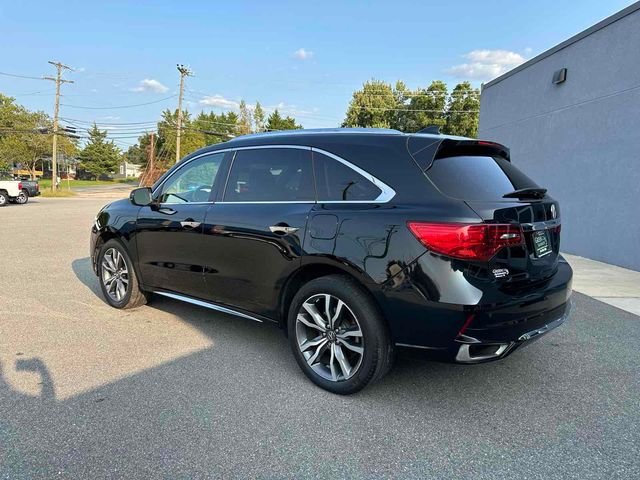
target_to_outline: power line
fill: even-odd
[[[40,80],[44,80],[44,78],[42,77],[28,76],[29,75],[13,74],[4,72],[0,72],[0,75],[17,78],[29,79]]]
[[[72,108],[85,109],[100,110],[105,109],[112,109],[131,108],[159,103],[168,100],[177,96],[176,94],[154,101],[144,103],[128,105],[114,106],[84,106],[78,105],[60,104],[63,106]]]

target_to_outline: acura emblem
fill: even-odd
[[[556,218],[556,208],[554,204],[552,204],[550,210],[552,220]]]

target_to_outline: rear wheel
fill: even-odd
[[[15,202],[18,204],[26,204],[28,201],[29,197],[28,193],[24,190],[22,190],[18,196],[17,198],[16,196]]]
[[[309,379],[322,388],[338,394],[350,394],[359,391],[371,382],[380,378],[389,370],[394,355],[386,325],[377,307],[369,295],[359,284],[347,277],[339,275],[332,275],[313,280],[303,286],[294,298],[289,312],[288,325],[289,341],[297,362]]]
[[[134,308],[143,305],[147,302],[147,295],[140,288],[132,262],[123,246],[116,240],[109,240],[101,247],[98,258],[98,274],[102,291],[107,302],[112,306],[116,308],[125,309]]]
[[[0,192],[0,207],[2,207],[7,205],[9,201],[9,197],[8,196],[5,192],[1,191]]]

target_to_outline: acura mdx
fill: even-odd
[[[443,135],[432,130],[410,134],[381,129],[334,129],[292,131],[247,135],[194,152],[172,167],[150,188],[135,189],[128,198],[111,203],[99,212],[92,227],[90,249],[93,266],[106,301],[115,308],[132,308],[144,304],[152,293],[259,322],[275,322],[285,331],[295,359],[308,378],[321,387],[341,395],[355,392],[389,372],[397,346],[418,348],[441,360],[471,364],[504,358],[564,322],[569,315],[572,270],[560,254],[561,217],[558,202],[512,164],[508,148],[497,143]]]

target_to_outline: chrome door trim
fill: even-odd
[[[381,190],[381,194],[374,200],[335,200],[297,201],[224,201],[224,195],[226,192],[229,175],[235,159],[235,155],[232,159],[227,174],[223,191],[223,200],[219,202],[197,202],[200,203],[239,204],[299,204],[316,203],[339,204],[371,204],[386,203],[393,199],[396,194],[395,190],[373,175],[345,159],[325,150],[319,148],[301,145],[279,144],[271,145],[237,146],[203,153],[192,158],[182,164],[159,184],[152,192],[152,196],[174,175],[182,168],[193,161],[204,156],[243,150],[266,149],[281,148],[305,150],[319,153],[327,156],[341,163],[367,179]],[[195,204],[196,202],[184,202]]]
[[[225,307],[209,302],[174,293],[162,291],[154,291],[153,293],[170,298],[203,307],[251,320],[263,323],[263,320],[232,309],[227,307]]]

